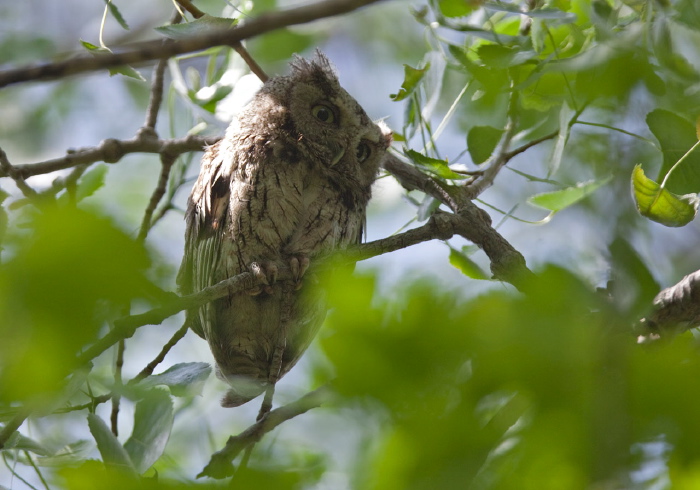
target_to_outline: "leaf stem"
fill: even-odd
[[[675,163],[667,173],[664,178],[661,184],[659,189],[659,193],[664,189],[667,182],[670,176],[675,169],[700,145],[700,139]]]

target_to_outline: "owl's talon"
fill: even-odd
[[[271,262],[259,263],[261,262],[252,262],[249,267],[251,272],[261,284],[247,292],[251,295],[257,295],[264,291],[268,294],[273,293],[272,285],[275,284],[278,273],[278,266]]]
[[[310,261],[308,257],[304,255],[300,255],[296,256],[292,256],[290,260],[290,268],[292,273],[293,279],[296,284],[295,290],[301,289],[301,280],[308,268],[310,263]]]

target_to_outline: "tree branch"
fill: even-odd
[[[80,55],[64,61],[40,64],[0,71],[0,87],[23,82],[54,79],[101,69],[154,60],[202,50],[216,46],[226,45],[231,46],[240,41],[278,29],[294,25],[308,23],[322,18],[344,14],[380,0],[325,0],[312,4],[263,14],[247,23],[230,29],[218,30],[184,40],[170,41],[157,40],[134,44],[114,54],[107,54],[97,57],[90,55]]]
[[[250,445],[256,443],[266,434],[282,423],[321,405],[330,398],[330,389],[324,386],[307,394],[296,401],[271,411],[263,418],[238,435],[229,438],[224,448],[213,454],[209,462],[197,477],[208,476],[214,478],[224,478],[233,474],[234,470],[232,464],[233,459],[244,449]]]
[[[448,186],[432,178],[400,160],[394,154],[388,154],[383,163],[384,168],[397,178],[403,187],[409,190],[419,190],[437,199],[452,209],[454,214],[445,213],[433,217],[445,221],[441,223],[434,238],[445,239],[457,234],[471,241],[485,251],[491,262],[491,270],[495,279],[510,283],[523,292],[526,287],[527,281],[533,274],[527,267],[524,257],[501,235],[491,225],[491,220],[488,214],[476,206],[464,191],[469,188],[454,186]]]
[[[140,133],[137,137],[127,140],[105,139],[97,146],[71,151],[64,157],[44,161],[36,163],[17,165],[13,167],[19,177],[24,178],[97,162],[116,163],[124,156],[131,153],[153,153],[177,155],[192,151],[200,151],[206,147],[217,142],[221,137],[206,137],[191,135],[177,139],[168,139],[164,140],[150,137],[144,133]],[[0,170],[0,177],[11,176],[3,166]]]
[[[646,327],[653,332],[663,336],[673,335],[695,327],[700,326],[700,270],[686,276],[675,285],[661,291],[653,301],[654,311],[643,321]]]

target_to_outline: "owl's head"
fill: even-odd
[[[285,132],[294,136],[298,145],[304,149],[303,153],[310,157],[331,178],[335,177],[348,185],[369,188],[375,179],[381,161],[391,142],[391,131],[382,123],[374,123],[355,99],[342,88],[328,59],[319,51],[313,60],[298,58],[292,63],[291,75],[270,80],[263,90],[278,97],[283,103],[287,112]]]

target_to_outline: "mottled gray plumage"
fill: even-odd
[[[319,53],[314,60],[295,59],[290,76],[271,78],[228,128],[224,139],[207,150],[202,160],[200,174],[189,199],[185,251],[177,282],[183,293],[191,293],[246,271],[256,272],[274,281],[275,270],[298,270],[320,253],[358,243],[361,239],[366,207],[381,159],[390,143],[390,132],[384,126],[373,123],[355,100],[341,87],[327,59]],[[219,376],[232,386],[222,402],[223,406],[237,406],[255,397],[291,369],[311,342],[325,316],[325,307],[319,297],[303,286],[299,290],[279,281],[256,294],[239,294],[218,300],[188,313],[188,322],[193,330],[208,341],[217,364]],[[276,345],[279,358],[273,361]]]

